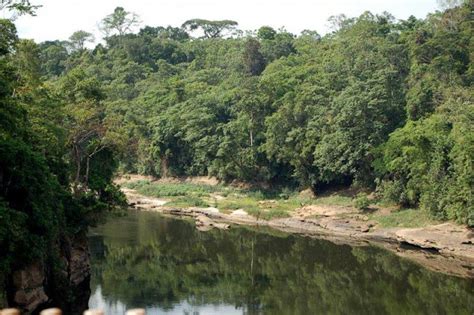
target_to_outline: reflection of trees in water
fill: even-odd
[[[193,225],[187,222],[160,218],[156,216],[139,214],[130,226],[115,226],[113,222],[102,229],[106,239],[100,241],[96,239],[92,242],[94,280],[101,282],[104,296],[111,301],[120,300],[130,306],[150,306],[158,304],[162,307],[172,308],[174,303],[185,300],[194,305],[227,303],[245,309],[247,314],[269,313],[274,314],[355,313],[374,314],[390,313],[395,314],[434,313],[467,314],[474,302],[472,282],[430,272],[399,258],[388,252],[374,248],[352,248],[348,246],[338,246],[326,241],[283,235],[276,236],[243,228],[237,228],[226,231],[215,230],[203,233],[196,231]],[[123,234],[130,238],[124,242]],[[136,235],[136,243],[130,242]],[[103,256],[98,249],[102,246]]]

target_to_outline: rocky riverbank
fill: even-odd
[[[83,309],[87,309],[87,305],[90,294],[90,256],[87,239],[86,235],[78,235],[72,239],[68,238],[64,238],[57,244],[58,260],[54,263],[43,261],[38,261],[26,266],[14,270],[10,276],[6,290],[7,304],[11,307],[15,307],[22,310],[26,314],[36,314],[39,309],[51,306],[59,306],[69,314],[81,314]]]
[[[258,226],[264,226],[290,233],[295,233],[313,237],[323,238],[339,244],[347,244],[353,246],[362,246],[370,244],[383,247],[401,256],[415,261],[432,270],[462,277],[474,278],[474,232],[470,229],[450,223],[442,224],[420,228],[378,228],[376,222],[370,221],[365,216],[355,214],[348,217],[337,216],[343,211],[352,211],[342,207],[315,206],[311,209],[297,209],[291,217],[263,220],[250,215],[243,210],[237,210],[230,213],[223,213],[216,208],[200,208],[194,207],[188,208],[170,207],[166,206],[166,201],[141,195],[132,189],[122,188],[131,206],[137,210],[154,211],[167,215],[195,219],[197,228],[201,230],[208,230],[214,228],[226,229],[231,228],[231,224],[236,224]]]

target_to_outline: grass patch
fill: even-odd
[[[157,198],[165,198],[170,201],[166,205],[180,207],[215,207],[225,214],[240,209],[257,218],[267,220],[288,217],[296,209],[308,205],[335,206],[353,207],[356,200],[350,196],[335,194],[325,195],[315,198],[301,197],[297,192],[287,188],[275,190],[241,189],[229,186],[218,185],[214,186],[202,184],[186,183],[173,183],[151,182],[147,180],[124,183],[123,186],[135,190],[141,194]],[[379,226],[384,228],[397,227],[416,228],[441,223],[432,219],[427,212],[420,209],[404,209],[387,214],[385,213],[375,212],[368,215],[370,219],[378,222]],[[381,201],[376,203],[380,206],[384,206]]]
[[[384,228],[397,227],[413,228],[422,227],[439,223],[441,222],[434,220],[430,218],[427,212],[420,209],[403,209],[398,211],[392,212],[389,214],[378,214],[376,213],[369,215],[369,219],[373,220],[379,223],[380,226]]]
[[[185,196],[189,196],[189,195],[202,197],[205,196],[209,196],[210,194],[219,190],[219,188],[215,186],[205,185],[201,185],[189,183],[155,183],[148,181],[137,181],[123,185],[128,188],[137,190],[141,194],[153,197],[166,197]]]
[[[250,209],[246,209],[249,214],[257,218],[258,219],[269,220],[277,218],[283,218],[291,216],[287,213],[289,212],[284,210],[278,209],[263,210],[258,208],[252,208]]]
[[[287,211],[280,209],[272,209],[268,211],[263,211],[263,215],[262,217],[263,219],[268,220],[279,218],[285,218],[290,216],[291,215]]]
[[[308,204],[319,205],[326,205],[343,206],[352,207],[353,205],[353,200],[351,197],[338,195],[331,195],[329,196],[324,196],[313,199],[308,200]]]
[[[230,195],[225,199],[216,201],[216,207],[225,212],[230,212],[241,208],[251,215],[255,217],[267,220],[274,218],[288,217],[290,212],[301,206],[301,201],[297,199],[266,199],[259,196],[239,194],[233,194],[235,195]]]
[[[231,210],[243,209],[247,211],[248,209],[252,209],[253,208],[258,209],[258,200],[249,197],[243,196],[228,196],[227,198],[222,200],[218,200],[216,203],[218,208],[226,209]]]
[[[214,186],[199,184],[187,183],[173,183],[151,182],[146,180],[124,183],[124,187],[136,190],[139,193],[148,196],[158,198],[165,198],[170,201],[166,205],[180,207],[215,207],[226,214],[239,209],[242,209],[251,215],[261,219],[269,220],[275,218],[289,217],[292,211],[306,205],[317,204],[345,206],[351,206],[352,202],[351,198],[337,195],[326,196],[315,199],[307,198],[301,198],[296,191],[285,188],[278,190],[240,189],[233,187],[220,185]]]
[[[174,199],[170,202],[166,204],[167,206],[186,207],[209,207],[209,204],[199,197],[193,196],[179,196]]]

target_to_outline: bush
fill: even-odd
[[[288,200],[294,192],[290,189],[290,188],[286,187],[285,188],[284,187],[279,195],[280,200],[281,199]]]
[[[361,210],[367,210],[370,205],[370,201],[365,193],[359,193],[355,198],[353,201],[354,206],[358,209]]]

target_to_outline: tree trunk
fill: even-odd
[[[168,160],[165,156],[161,156],[160,158],[161,162],[160,169],[161,177],[168,177]]]
[[[251,128],[250,131],[250,146],[253,147],[253,132]]]
[[[251,113],[251,119],[250,124],[251,122],[250,131],[250,146],[253,147],[253,113]]]
[[[75,180],[74,180],[76,188],[80,182],[81,164],[81,156],[80,151],[77,145],[74,145],[76,168],[76,173]]]
[[[85,187],[88,187],[88,181],[90,166],[90,160],[91,156],[87,156],[86,165],[86,169],[84,181],[85,185]]]

